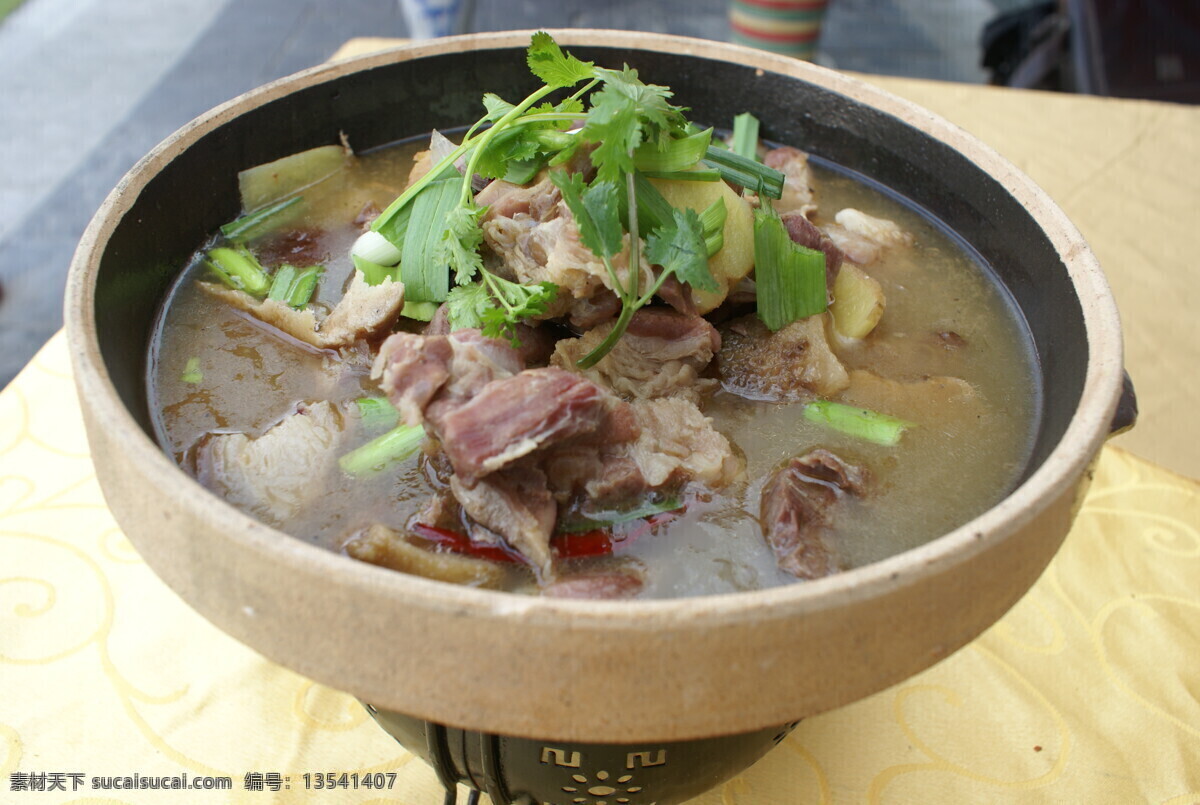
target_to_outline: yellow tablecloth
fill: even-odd
[[[273,665],[212,627],[159,582],[129,546],[104,505],[89,459],[62,335],[52,339],[0,399],[0,802],[98,802],[372,802],[420,805],[442,801],[434,774],[379,730],[354,700]],[[1196,483],[1118,448],[1107,447],[1081,515],[1061,551],[1037,585],[1005,618],[972,644],[925,673],[852,706],[810,719],[750,771],[695,801],[695,805],[790,805],[813,802],[948,803],[1200,803],[1200,499]],[[1195,300],[1196,272],[1182,261],[1200,210],[1196,163],[1200,116],[1183,107],[1062,97],[890,79],[878,82],[964,123],[1044,183],[1091,240],[1108,268],[1130,332],[1129,366],[1139,386],[1145,419],[1122,443],[1147,457],[1198,476],[1194,323],[1186,306]],[[106,778],[173,776],[229,776],[231,790],[171,792],[100,789]],[[394,771],[391,790],[305,791],[302,774]],[[273,791],[274,773],[292,786]]]

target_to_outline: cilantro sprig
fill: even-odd
[[[563,52],[548,33],[535,33],[527,53],[528,67],[544,84],[515,105],[492,93],[483,96],[484,114],[469,128],[461,143],[393,202],[371,226],[402,253],[401,276],[421,276],[424,302],[446,301],[452,328],[480,327],[486,335],[514,337],[516,323],[546,314],[559,289],[549,282],[523,286],[486,270],[479,251],[483,238],[480,222],[487,209],[475,205],[470,176],[532,178],[543,166],[564,164],[586,143],[596,176],[589,185],[581,174],[552,169],[551,176],[578,225],[582,243],[603,261],[609,284],[623,305],[608,338],[578,363],[583,369],[598,362],[623,334],[635,311],[647,304],[670,275],[698,289],[717,289],[707,264],[712,234],[696,211],[674,209],[663,202],[643,210],[638,201],[639,187],[644,195],[652,190],[638,170],[677,170],[693,167],[707,151],[709,132],[693,132],[669,88],[643,82],[635,69],[607,70]],[[642,233],[645,237],[645,259],[659,268],[651,287],[642,289]],[[613,261],[625,251],[626,274],[622,279]],[[412,212],[436,208],[437,222]],[[569,90],[571,94],[555,103],[548,96]],[[416,204],[424,195],[435,193],[438,199]],[[417,267],[402,264],[411,259],[424,261]],[[427,281],[439,271],[446,281]],[[465,158],[462,176],[454,165]],[[582,129],[573,131],[571,126],[582,118]],[[447,282],[452,268],[455,288]]]

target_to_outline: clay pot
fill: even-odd
[[[1043,422],[1031,462],[1017,488],[994,508],[940,538],[880,562],[825,579],[748,593],[659,601],[588,602],[534,598],[447,585],[353,561],[272,530],[214,497],[183,472],[154,444],[146,399],[147,338],[166,291],[190,254],[216,227],[238,215],[237,170],[337,140],[340,131],[360,150],[476,118],[484,90],[518,98],[534,88],[523,59],[527,33],[484,34],[438,40],[313,69],[247,93],[191,122],[139,162],[107,199],[88,228],[72,265],[65,306],[72,358],[98,478],[114,515],[150,566],[189,603],[222,629],[278,663],[386,710],[464,731],[528,738],[538,766],[556,768],[554,757],[573,758],[574,744],[621,746],[602,770],[619,779],[628,753],[666,754],[665,771],[683,742],[744,733],[760,736],[761,748],[738,756],[750,763],[785,725],[877,692],[950,655],[1002,616],[1036,580],[1064,538],[1086,487],[1090,468],[1110,428],[1122,387],[1121,339],[1116,309],[1102,273],[1082,237],[1047,196],[1012,165],[959,129],[919,107],[842,75],[799,61],[721,43],[625,32],[571,30],[554,34],[578,56],[605,65],[631,64],[651,81],[671,86],[696,120],[722,122],[751,109],[763,120],[763,134],[864,174],[935,216],[984,257],[1029,321],[1044,386]],[[599,795],[571,794],[556,776],[554,791],[508,790],[547,802],[595,801]],[[419,729],[427,757],[448,732],[427,726]],[[629,801],[652,801],[647,788]]]

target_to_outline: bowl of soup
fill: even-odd
[[[943,119],[864,83],[803,62],[724,44],[630,32],[563,31],[527,60],[530,33],[480,34],[425,43],[312,69],[246,94],[193,121],[147,155],[114,190],[87,230],[71,268],[66,307],[73,362],[99,481],[116,518],[152,568],[202,615],[272,660],[366,701],[378,720],[448,774],[526,767],[581,776],[553,796],[643,801],[645,776],[695,764],[707,752],[748,764],[798,719],[860,699],[938,662],[995,622],[1036,580],[1067,533],[1122,392],[1121,338],[1115,306],[1094,256],[1059,208],[1011,164]],[[732,751],[720,736],[754,735],[754,749]]]

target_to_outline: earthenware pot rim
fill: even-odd
[[[66,295],[66,327],[80,394],[99,424],[117,434],[134,460],[153,470],[164,490],[197,516],[215,523],[232,539],[273,563],[339,577],[405,607],[519,621],[525,628],[569,619],[576,630],[654,630],[669,622],[737,623],[752,619],[790,618],[869,599],[966,561],[986,547],[1030,523],[1052,500],[1066,493],[1100,449],[1116,406],[1122,379],[1121,337],[1116,307],[1103,274],[1081,235],[1045,193],[1008,161],[953,124],[914,104],[857,79],[801,61],[735,45],[668,35],[619,31],[571,29],[551,31],[562,45],[626,48],[694,56],[783,74],[846,96],[887,113],[963,153],[1012,193],[1045,231],[1068,270],[1081,304],[1088,345],[1088,361],[1081,400],[1063,436],[1039,468],[1003,501],[975,519],[926,544],[875,563],[820,580],[751,592],[648,601],[575,601],[523,596],[444,584],[371,566],[314,546],[263,525],[215,497],[184,472],[144,432],[125,407],[109,377],[99,349],[93,305],[97,268],[111,233],[153,175],[203,135],[244,112],[299,89],[394,62],[469,50],[524,48],[532,32],[520,31],[469,35],[409,44],[348,60],[318,66],[245,93],[188,123],[137,163],[107,198],[84,234],[71,266]]]

